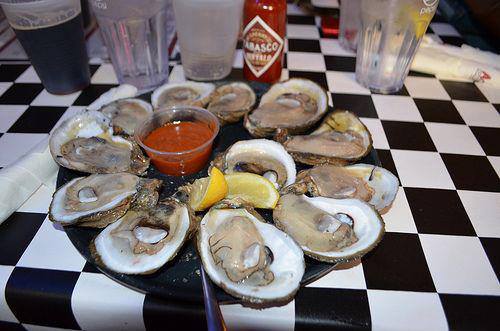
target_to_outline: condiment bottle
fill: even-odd
[[[243,23],[244,24],[243,37],[243,46],[244,66],[243,70],[245,79],[270,83],[274,83],[280,79],[283,63],[283,53],[286,28],[286,19],[287,5],[285,0],[245,0]]]

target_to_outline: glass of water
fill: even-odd
[[[174,22],[173,17],[172,0],[92,0],[91,4],[99,24],[100,29],[119,82],[126,83],[136,86],[140,92],[146,92],[166,82],[168,78],[168,42]]]
[[[231,72],[238,35],[240,30],[244,0],[174,0],[173,4],[177,26],[177,34],[180,47],[183,68],[185,76],[190,79],[202,81],[222,79]]]
[[[339,41],[343,48],[348,49],[346,50],[356,51],[358,39],[358,32],[360,28],[361,24],[361,14],[360,12],[361,0],[344,0],[340,2],[339,36]]]
[[[374,92],[387,94],[396,92],[400,90],[409,71],[410,65],[422,38],[436,10],[439,0],[362,0],[361,9],[361,29],[357,45],[356,74],[357,81]]]

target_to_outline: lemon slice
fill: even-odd
[[[192,208],[196,211],[201,211],[208,208],[225,197],[228,191],[228,186],[222,172],[218,168],[214,167],[211,170],[209,177],[198,179],[193,183],[189,202]]]
[[[242,172],[227,175],[225,176],[228,187],[228,191],[227,198],[235,198],[237,197],[243,199],[257,208],[274,209],[279,199],[279,194],[272,182],[262,176],[251,173],[246,173]]]

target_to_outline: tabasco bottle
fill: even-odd
[[[287,7],[286,0],[245,0],[243,24],[244,24],[243,37],[244,75],[247,80],[251,80],[270,83],[276,82],[280,79],[283,63],[283,56],[284,42],[286,30],[286,15]]]

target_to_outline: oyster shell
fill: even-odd
[[[344,165],[360,159],[365,156],[370,152],[372,145],[372,140],[371,135],[365,125],[361,122],[357,116],[348,111],[339,111],[334,112],[327,116],[321,126],[309,135],[303,135],[291,136],[284,140],[283,145],[296,161],[307,164],[314,165],[326,163],[338,165]]]
[[[133,136],[136,126],[150,116],[153,111],[152,106],[148,103],[140,99],[134,98],[127,98],[114,101],[102,107],[100,111],[111,119],[111,124],[115,134],[123,134]]]
[[[51,153],[55,161],[60,165],[67,168],[88,173],[108,173],[129,172],[135,174],[141,174],[145,172],[149,165],[149,159],[145,157],[140,148],[136,143],[122,137],[113,135],[111,126],[110,119],[102,113],[98,111],[85,111],[74,116],[66,120],[52,132],[49,143]]]
[[[384,224],[380,216],[370,205],[363,201],[355,199],[336,199],[321,197],[310,197],[289,193],[281,196],[277,206],[273,212],[273,219],[276,226],[294,238],[301,247],[306,255],[321,261],[330,262],[343,262],[359,258],[374,248],[381,239],[384,232]]]
[[[164,108],[176,106],[190,106],[205,107],[210,100],[212,94],[215,88],[215,85],[211,83],[204,83],[188,81],[181,83],[171,83],[160,86],[152,93],[151,100],[154,109]]]
[[[101,228],[115,221],[124,214],[132,206],[138,209],[151,207],[156,204],[161,181],[157,179],[146,179],[127,173],[117,173],[115,174],[94,174],[87,177],[75,178],[59,188],[54,194],[49,210],[49,219],[54,222],[58,222],[65,226],[77,224],[81,226],[97,227]]]
[[[168,199],[158,203],[155,207],[145,210],[130,210],[117,221],[104,229],[95,239],[91,248],[98,261],[113,271],[126,274],[148,274],[154,272],[170,260],[174,258],[184,243],[188,240],[192,224],[192,215],[185,205],[173,199]]]
[[[252,88],[248,84],[241,82],[235,82],[222,85],[215,89],[210,102],[208,105],[207,109],[219,118],[221,124],[237,122],[247,113],[252,109],[256,101],[256,96]]]
[[[362,200],[369,203],[376,208],[379,213],[383,214],[389,210],[396,196],[399,186],[399,181],[391,172],[383,168],[368,164],[358,164],[342,167],[326,164],[313,167],[313,168],[299,172],[295,183],[287,188],[288,191],[292,190],[297,193],[308,193],[314,196],[320,196],[334,198],[354,198]]]
[[[305,268],[303,254],[299,246],[287,235],[273,226],[264,222],[260,216],[252,209],[244,206],[237,202],[226,200],[211,208],[201,221],[197,239],[199,253],[205,269],[211,280],[229,294],[253,303],[276,302],[287,301],[292,298],[299,287]]]
[[[261,175],[273,182],[278,189],[291,184],[295,182],[296,174],[295,164],[292,158],[280,144],[274,141],[265,139],[253,139],[251,140],[238,141],[228,148],[225,153],[218,155],[212,164],[227,174],[238,172],[249,172]]]
[[[270,137],[275,135],[278,129],[285,129],[291,134],[296,134],[301,133],[308,129],[318,122],[326,112],[328,107],[328,100],[327,95],[323,88],[311,81],[306,79],[293,78],[283,82],[274,84],[262,97],[258,107],[254,110],[245,116],[244,125],[253,137]]]

